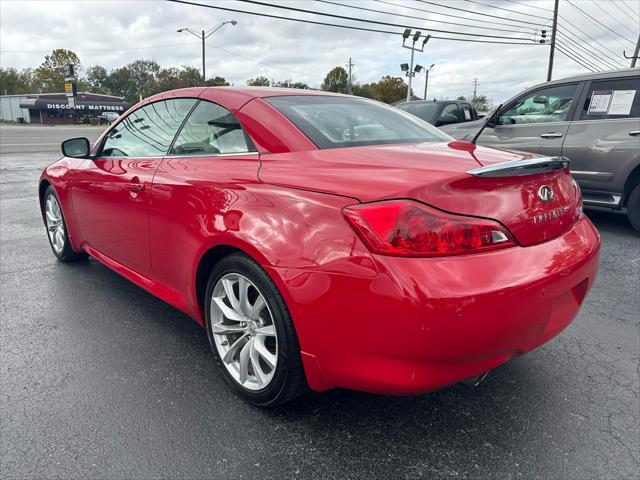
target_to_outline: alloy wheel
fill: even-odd
[[[61,210],[58,201],[54,195],[49,195],[46,200],[45,209],[46,226],[51,243],[55,253],[59,255],[63,253],[66,241],[66,234]]]
[[[278,345],[276,329],[273,321],[273,317],[265,298],[255,285],[246,277],[237,273],[228,273],[220,278],[213,289],[210,314],[213,340],[222,363],[233,379],[244,388],[255,391],[267,387],[273,378],[276,369],[278,357]]]

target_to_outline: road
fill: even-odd
[[[37,206],[36,187],[39,172],[59,155],[57,145],[62,138],[85,135],[97,137],[99,129],[0,126],[0,258],[1,262],[0,379],[0,470],[3,478],[233,478],[373,479],[378,478],[622,479],[639,478],[639,413],[640,239],[622,215],[588,212],[603,236],[600,274],[576,321],[551,342],[494,370],[483,384],[474,389],[459,385],[419,397],[400,398],[337,390],[321,394],[313,393],[277,410],[261,411],[242,402],[226,386],[214,366],[205,333],[190,319],[94,261],[66,265],[53,260]]]

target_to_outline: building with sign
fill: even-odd
[[[79,91],[75,97],[67,97],[66,93],[55,93],[0,96],[0,120],[39,124],[63,124],[86,123],[97,123],[100,116],[105,112],[114,112],[121,115],[130,105],[121,97]],[[70,105],[69,98],[73,99]]]

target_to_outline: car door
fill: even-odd
[[[579,183],[583,191],[585,203],[615,207],[619,206],[624,190],[625,183],[632,170],[637,166],[640,155],[640,75],[591,81],[585,89],[581,99],[580,106],[568,131],[562,153],[571,160],[570,167],[573,175]]]
[[[163,161],[154,178],[154,197],[150,219],[151,250],[154,278],[177,294],[182,295],[183,301],[175,300],[177,304],[191,303],[192,295],[193,259],[198,258],[202,248],[214,236],[228,234],[237,230],[242,217],[240,205],[246,196],[245,179],[256,182],[259,165],[259,157],[253,144],[234,115],[220,105],[202,99],[184,123],[170,152]]]
[[[494,128],[486,127],[477,142],[483,145],[553,156],[561,154],[564,141],[577,100],[579,93],[580,81],[557,85],[552,85],[528,91],[503,108]]]
[[[95,158],[86,160],[75,173],[72,193],[74,210],[83,239],[92,248],[144,276],[151,275],[149,247],[149,210],[152,196],[151,187],[154,174],[167,151],[182,121],[196,100],[192,99],[173,99],[150,103],[130,113],[112,128],[105,136]]]

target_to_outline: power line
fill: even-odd
[[[609,55],[605,52],[599,49],[592,50],[590,44],[579,37],[574,33],[568,30],[566,26],[559,27],[558,33],[564,36],[568,39],[578,44],[585,50],[592,54],[592,56],[600,58],[607,61],[617,66],[613,68],[623,68],[624,62],[617,58],[618,54],[614,52],[613,56]]]
[[[531,32],[535,31],[532,27],[510,23],[504,22],[496,22],[484,19],[476,19],[458,15],[446,13],[436,12],[416,7],[408,7],[402,4],[398,4],[394,3],[384,0],[373,0],[375,2],[401,8],[413,10],[437,15],[452,18],[462,19],[467,21],[480,22],[484,26],[491,24],[492,25],[507,26],[519,28],[527,30]]]
[[[317,2],[323,3],[354,9],[396,16],[397,17],[403,17],[418,20],[425,20],[425,21],[469,27],[477,29],[487,29],[487,26],[482,26],[438,20],[434,20],[429,18],[409,15],[402,14],[388,11],[389,10],[378,10],[354,5],[350,5],[326,0],[314,0]],[[512,33],[526,33],[518,30],[514,30],[497,28],[493,27],[488,30],[509,32]]]
[[[604,14],[615,22],[618,22],[619,20],[614,17],[610,14],[603,8],[602,8],[598,2],[594,2],[593,5],[594,5],[604,13]],[[627,26],[620,21],[620,25],[623,28],[632,35],[635,35],[635,33],[631,31]],[[613,5],[615,5],[615,2],[612,2]]]
[[[143,50],[147,49],[164,48],[195,45],[198,42],[191,42],[185,43],[164,45],[160,45],[140,47],[136,47],[117,49],[112,48],[106,49],[73,50],[79,53],[109,52],[120,51]],[[35,49],[33,50],[0,50],[1,53],[30,53],[49,52],[54,49]]]
[[[165,0],[169,2],[200,7],[251,15],[297,22],[302,23],[326,26],[353,30],[387,34],[397,36],[403,35],[399,32],[347,25],[336,24],[332,23],[288,17],[277,15],[243,10],[215,5],[204,4],[185,0]],[[515,42],[458,38],[436,36],[432,35],[431,38],[435,39],[466,42],[492,44],[519,45],[541,45],[537,43],[523,42]]]
[[[572,3],[571,0],[566,0],[566,2],[585,16],[592,20],[592,21],[608,30],[619,37],[633,44],[635,44],[635,42],[631,40],[628,39],[614,30],[600,22],[600,21],[596,19]]]
[[[615,4],[622,12],[622,8],[620,8],[620,5],[624,5],[626,12],[629,12],[636,18],[640,21],[640,13],[636,13],[630,6],[623,1],[619,1],[621,2],[614,2],[614,6]]]
[[[521,2],[514,0],[503,0],[510,3],[522,5],[527,7],[530,8],[536,9],[553,13],[553,10],[533,5],[531,5],[527,3]]]
[[[570,25],[572,29],[575,28],[569,20],[559,14],[559,18],[565,21],[568,24],[563,27],[567,30],[566,31],[571,33],[577,37],[579,41],[583,41],[576,36],[579,34],[583,34],[603,49],[608,51],[608,52],[616,57],[619,56],[619,53],[613,51],[603,44],[591,36],[587,33],[583,31],[579,31],[578,34],[568,29],[568,25]]]
[[[557,44],[561,46],[576,57],[582,60],[593,68],[599,71],[602,71],[602,69],[594,65],[592,60],[591,60],[587,58],[582,54],[567,44],[563,42],[559,39],[557,39]]]
[[[205,42],[208,46],[224,52],[230,55],[236,56],[265,66],[282,70],[286,71],[300,75],[304,77],[312,77],[312,75],[284,67],[278,66],[261,61],[226,49],[222,47]]]
[[[585,64],[580,60],[574,57],[570,54],[563,50],[563,47],[557,46],[556,45],[556,49],[566,57],[572,60],[582,66],[586,69],[592,72],[596,72],[597,71]]]
[[[569,42],[573,48],[580,49],[585,55],[589,55],[591,57],[595,60],[601,63],[607,67],[613,69],[618,69],[622,67],[607,58],[608,57],[601,57],[592,51],[588,49],[568,36],[562,31],[558,29],[558,33],[564,38],[561,39],[565,42]]]
[[[505,20],[504,16],[499,16],[483,13],[475,12],[475,11],[463,9],[446,5],[438,4],[438,3],[425,0],[416,0],[418,2],[431,5],[463,12],[481,16],[483,16]],[[538,26],[540,24],[516,19],[510,18],[507,20],[515,21],[526,24],[535,25],[533,26]]]
[[[235,0],[239,2],[263,6],[310,14],[364,23],[381,25],[402,28],[408,28],[418,30],[422,29],[422,27],[413,26],[359,18],[304,9],[282,5],[268,3],[256,0]],[[487,35],[436,29],[427,29],[431,32],[435,32],[485,38],[490,38],[510,40],[527,40],[520,37],[511,37],[496,35]]]
[[[529,17],[533,17],[542,19],[546,21],[550,21],[551,20],[547,17],[531,14],[519,12],[520,11],[505,8],[493,5],[480,2],[476,0],[464,0],[468,2],[486,7],[518,14],[519,15],[524,15]]]

